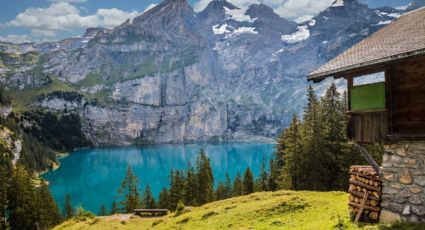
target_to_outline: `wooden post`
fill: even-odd
[[[370,193],[366,192],[365,193],[363,199],[361,203],[360,209],[359,210],[356,216],[355,220],[355,224],[358,224],[358,222],[360,218],[362,213],[367,200],[368,194]]]
[[[351,111],[351,90],[353,86],[353,77],[354,76],[350,75],[346,77],[347,81],[347,101],[348,99],[347,106],[347,110],[350,111]]]
[[[388,113],[388,134],[392,136],[395,132],[394,127],[394,118],[395,120],[394,113],[394,107],[393,88],[393,78],[394,74],[393,73],[394,71],[392,67],[389,67],[385,72],[385,86],[386,106]]]
[[[351,111],[351,90],[353,86],[353,76],[351,75],[349,75],[346,77],[347,81],[347,111]],[[352,120],[352,116],[350,113],[348,119],[347,134],[347,136],[349,140],[351,140],[355,139],[353,133]]]

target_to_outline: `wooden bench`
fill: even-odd
[[[144,216],[164,216],[168,214],[169,210],[167,209],[135,209],[134,211],[135,215]]]

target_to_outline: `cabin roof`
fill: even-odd
[[[388,25],[341,54],[308,75],[308,80],[320,81],[330,76],[340,76],[345,73],[367,67],[413,56],[420,55],[425,55],[425,6],[414,11],[407,13]]]

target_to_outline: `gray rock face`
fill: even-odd
[[[396,19],[389,16],[391,9],[372,10],[354,0],[345,0],[342,6],[333,6],[317,15],[313,20],[299,24],[281,18],[269,7],[263,4],[254,4],[246,9],[241,9],[223,0],[214,0],[201,12],[195,13],[186,0],[166,0],[132,21],[127,21],[113,30],[89,29],[84,36],[77,41],[60,42],[60,49],[37,48],[44,54],[36,66],[44,78],[36,77],[27,71],[0,73],[7,76],[1,81],[13,88],[37,87],[45,84],[42,79],[56,78],[87,97],[83,103],[51,98],[40,103],[49,110],[76,109],[83,119],[85,133],[98,144],[126,144],[136,141],[159,143],[204,140],[239,140],[273,138],[288,124],[293,114],[299,114],[304,104],[304,96],[307,85],[305,78],[306,74],[382,27],[384,22]],[[9,44],[0,47],[4,50],[23,49]]]

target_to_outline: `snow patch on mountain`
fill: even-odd
[[[381,21],[377,24],[374,26],[379,25],[386,25],[391,23],[394,21],[388,20],[384,21]]]
[[[290,44],[300,42],[305,40],[309,38],[310,36],[310,32],[307,25],[303,26],[299,26],[298,28],[298,31],[292,34],[284,35],[281,36],[281,40],[285,42]]]
[[[258,34],[258,32],[254,30],[256,29],[253,27],[241,27],[237,29],[233,32],[234,34],[247,33]]]
[[[337,0],[333,3],[332,7],[339,7],[344,6],[344,0]]]
[[[221,25],[221,27],[218,23],[216,26],[215,24],[212,28],[213,32],[215,35],[219,35],[227,33],[229,33],[232,32],[227,29],[228,25],[226,24]]]
[[[387,15],[387,16],[395,18],[398,18],[402,15],[399,13],[391,13]]]

